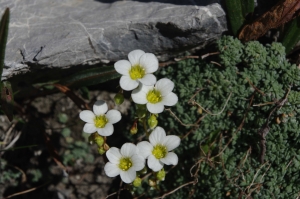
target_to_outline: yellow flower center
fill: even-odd
[[[136,66],[132,66],[129,72],[129,74],[131,78],[131,79],[135,80],[143,78],[145,75],[145,69],[139,65],[134,65]]]
[[[155,157],[156,159],[160,159],[165,157],[166,156],[168,152],[166,147],[162,145],[158,144],[153,148],[152,153]]]
[[[124,157],[120,159],[120,161],[119,165],[118,165],[121,170],[125,171],[129,170],[132,166],[133,165],[131,159],[127,157]]]
[[[152,90],[151,90],[147,93],[146,97],[148,101],[149,102],[153,104],[155,104],[161,101],[162,101],[162,97],[160,92],[158,90],[154,89]]]
[[[94,120],[94,123],[97,128],[104,128],[105,126],[108,122],[108,120],[105,115],[99,115],[101,116],[96,116]]]

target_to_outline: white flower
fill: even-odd
[[[112,124],[113,124],[121,120],[121,113],[117,110],[109,110],[108,112],[108,107],[105,101],[101,100],[98,101],[97,100],[93,106],[93,112],[89,110],[85,110],[81,112],[79,116],[81,120],[82,120],[87,123],[84,126],[83,131],[87,133],[93,133],[97,131],[99,135],[105,136],[109,136],[113,134],[114,128]]]
[[[155,86],[148,86],[140,84],[138,88],[132,91],[132,92],[131,96],[133,101],[138,104],[147,104],[147,108],[149,112],[154,113],[159,113],[163,112],[164,108],[164,106],[172,106],[176,104],[178,100],[178,98],[176,94],[172,92],[172,91],[174,87],[174,83],[170,80],[166,78],[163,78],[156,82]]]
[[[150,134],[149,139],[150,143],[146,141],[141,142],[137,144],[138,150],[139,150],[139,154],[142,155],[146,160],[148,157],[147,163],[149,168],[156,172],[162,169],[164,164],[169,165],[177,165],[178,161],[178,156],[173,152],[169,152],[174,149],[180,145],[180,139],[179,137],[174,135],[170,135],[166,136],[164,129],[160,127],[156,127],[152,133]]]
[[[109,162],[107,162],[104,168],[104,170],[107,176],[112,177],[116,177],[114,176],[120,175],[121,178],[123,182],[128,183],[129,183],[133,182],[136,177],[136,171],[142,170],[145,166],[145,160],[142,156],[137,153],[138,151],[137,147],[134,144],[130,143],[125,143],[121,148],[121,150],[115,147],[111,147],[106,153],[107,159],[108,157]]]
[[[154,73],[158,68],[158,61],[155,55],[151,53],[145,53],[144,51],[140,50],[134,50],[129,53],[128,56],[129,61],[125,60],[121,60],[116,62],[114,66],[117,72],[121,74],[122,76],[120,80],[120,85],[122,89],[129,91],[134,89],[138,87],[139,83],[140,82],[145,85],[154,85],[156,81],[156,77],[152,74],[150,73]]]

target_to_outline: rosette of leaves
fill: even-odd
[[[241,62],[241,57],[243,50],[243,44],[238,40],[236,41],[233,37],[229,36],[224,36],[223,39],[218,40],[216,43],[218,48],[220,52],[220,54],[219,56],[221,60],[220,63],[225,66],[228,67],[231,64],[237,65],[236,64]]]
[[[1,173],[0,184],[6,184],[17,185],[18,179],[21,175],[21,174],[22,173],[17,170],[12,170],[13,167],[9,167],[7,164],[7,161],[3,159],[1,159],[0,164],[0,171]]]
[[[74,165],[76,161],[80,159],[84,160],[85,163],[92,163],[94,160],[94,156],[89,152],[90,148],[88,144],[85,142],[79,141],[77,141],[69,145],[68,150],[65,151],[63,157],[63,163],[66,165]]]

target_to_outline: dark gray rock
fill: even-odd
[[[185,51],[203,47],[220,36],[227,29],[225,14],[217,0],[194,0],[154,1],[150,2],[144,1],[130,1],[58,0],[24,0],[20,1],[0,0],[0,6],[2,13],[7,6],[11,9],[11,16],[9,34],[7,45],[4,71],[1,80],[13,77],[33,77],[45,71],[50,79],[56,75],[58,70],[67,69],[71,71],[79,66],[83,69],[104,63],[112,63],[127,56],[128,52],[139,49],[156,54],[160,61],[166,61]]]

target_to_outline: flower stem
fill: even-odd
[[[143,124],[144,130],[146,134],[147,137],[149,137],[148,129],[147,128],[147,124],[146,117],[144,117],[143,120]]]

